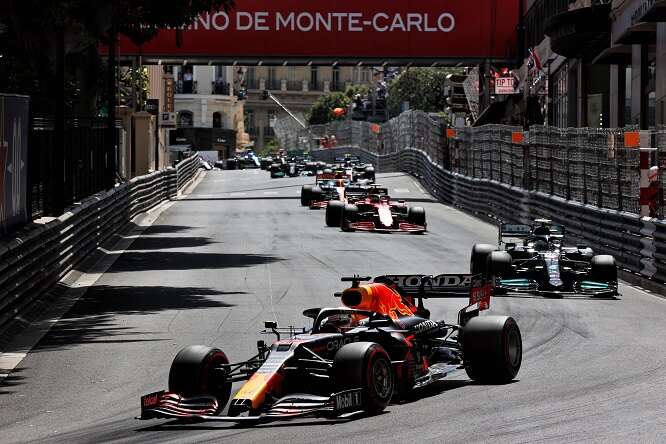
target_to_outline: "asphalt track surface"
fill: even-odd
[[[264,320],[278,320],[281,326],[309,324],[300,312],[309,307],[338,305],[332,294],[343,288],[339,277],[354,274],[467,272],[472,243],[496,241],[496,227],[433,201],[408,175],[383,173],[379,179],[395,195],[426,207],[430,231],[423,236],[346,233],[324,226],[324,213],[299,207],[298,192],[308,178],[271,180],[264,171],[210,171],[193,193],[169,208],[115,263],[55,326],[0,386],[0,442],[232,442],[236,443],[377,442],[664,442],[666,430],[666,300],[622,284],[619,300],[545,299],[538,297],[494,297],[491,312],[515,316],[524,336],[524,362],[516,382],[499,386],[473,385],[463,372],[453,374],[450,380],[401,404],[392,405],[381,415],[340,422],[310,419],[245,428],[226,424],[176,424],[166,421],[137,421],[139,395],[166,387],[170,361],[180,348],[193,343],[220,346],[233,361],[247,358],[254,352],[258,338]],[[464,300],[429,301],[433,317],[453,321]]]

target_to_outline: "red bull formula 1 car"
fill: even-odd
[[[231,363],[220,349],[203,346],[189,346],[179,352],[171,365],[168,390],[148,394],[141,398],[141,419],[172,418],[191,421],[266,422],[305,416],[332,418],[349,416],[358,413],[375,414],[382,411],[392,401],[445,378],[451,372],[463,368],[471,379],[488,383],[506,383],[516,377],[522,362],[522,341],[520,331],[513,318],[505,316],[479,316],[480,311],[489,308],[491,289],[489,282],[480,276],[446,274],[437,276],[409,275],[391,275],[375,278],[373,282],[362,284],[371,278],[342,278],[352,285],[339,294],[343,307],[308,309],[303,314],[313,320],[312,328],[296,333],[293,328],[281,329],[271,321],[264,325],[278,337],[270,347],[259,340],[257,354],[246,361]],[[469,304],[460,311],[455,324],[429,319],[429,311],[423,307],[423,298],[469,297]],[[246,382],[231,399],[226,415],[222,414],[231,396],[231,384],[238,381]]]
[[[370,193],[350,203],[331,203],[327,209],[326,222],[328,226],[340,226],[343,231],[370,231],[390,233],[395,232],[404,232],[418,234],[424,233],[427,228],[425,209],[421,207],[410,207],[403,201],[393,202],[388,194],[376,194]]]

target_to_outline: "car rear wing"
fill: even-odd
[[[498,243],[500,244],[504,243],[504,238],[524,238],[530,236],[532,233],[532,226],[525,224],[518,224],[500,223],[498,237]]]
[[[364,196],[370,194],[384,195],[388,195],[388,188],[379,186],[353,186],[347,186],[345,190],[347,196]]]
[[[463,325],[466,321],[480,312],[489,308],[492,289],[492,282],[482,275],[462,274],[441,274],[436,276],[422,275],[385,275],[374,278],[374,282],[395,284],[400,292],[404,295],[419,299],[419,306],[423,305],[421,299],[436,298],[468,298],[468,305],[459,311],[459,324]]]
[[[348,161],[356,163],[360,162],[360,158],[357,156],[350,156],[346,157],[335,157],[334,160],[335,163],[342,163]]]

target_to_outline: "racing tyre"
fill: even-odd
[[[415,225],[424,226],[426,225],[426,216],[424,208],[420,207],[409,207],[407,212],[407,216],[408,222]]]
[[[340,227],[342,222],[343,212],[344,212],[345,204],[341,201],[330,201],[326,208],[325,220],[328,227]]]
[[[313,186],[310,192],[310,200],[313,201],[319,201],[323,200],[324,196],[324,193],[322,189],[318,186]]]
[[[475,244],[472,249],[470,264],[470,270],[471,274],[485,274],[487,271],[487,265],[488,257],[493,251],[497,251],[499,249],[493,245],[487,244]]]
[[[311,198],[311,194],[313,187],[312,185],[304,185],[301,190],[301,205],[304,206],[309,206],[312,199]]]
[[[358,211],[358,206],[350,204],[345,204],[343,209],[341,221],[341,226],[343,230],[348,231],[353,231],[353,229],[348,226],[348,222],[355,222],[357,217]]]
[[[375,180],[375,171],[374,167],[369,166],[364,169],[364,178],[372,181],[373,183]]]
[[[220,349],[199,345],[184,347],[177,355],[172,362],[169,374],[169,391],[188,397],[203,395],[211,395],[216,397],[218,401],[218,414],[222,411],[230,398],[231,390],[231,382],[216,368],[223,364],[229,364],[228,358]]]
[[[332,369],[333,383],[336,391],[358,388],[363,389],[363,410],[370,414],[375,414],[384,410],[389,403],[393,395],[394,385],[394,377],[390,359],[384,348],[379,344],[371,342],[358,342],[347,344],[340,348],[334,357]]]
[[[510,254],[504,251],[492,251],[487,257],[487,264],[486,275],[489,277],[500,277],[507,274],[511,268],[512,258]]]
[[[487,383],[508,383],[516,377],[520,368],[522,359],[522,340],[520,331],[517,324],[513,318],[505,316],[478,316],[469,320],[463,328],[459,338],[464,357],[465,371],[472,380]]]
[[[592,280],[602,282],[608,282],[617,283],[617,268],[614,257],[610,255],[596,255],[591,258],[591,267],[590,276]]]

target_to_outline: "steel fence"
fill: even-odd
[[[65,129],[64,159],[60,159],[64,173],[57,174],[56,168],[61,166],[54,157],[53,150],[55,139],[53,120],[48,118],[36,118],[31,122],[28,157],[28,186],[30,206],[29,210],[33,219],[46,215],[55,216],[54,209],[62,205],[66,206],[105,189],[108,185],[105,181],[105,164],[108,133],[105,119],[95,118],[74,118],[68,120]],[[54,191],[56,177],[64,177],[64,200],[61,204],[53,201],[56,197]],[[117,125],[116,130],[120,133],[121,127]],[[118,134],[116,140],[120,140],[120,134]]]
[[[316,141],[323,137],[334,138],[336,142],[328,147],[343,146],[360,148],[374,154],[387,155],[410,149],[423,151],[434,164],[448,171],[475,179],[487,180],[542,193],[586,205],[638,214],[640,210],[640,149],[624,146],[625,129],[589,128],[562,128],[535,126],[525,133],[518,127],[502,125],[488,125],[476,128],[449,129],[425,113],[418,111],[408,111],[378,127],[368,122],[345,120],[288,132],[281,139],[293,143],[300,138],[311,141],[310,149],[321,148]],[[666,128],[657,133],[661,150],[666,152]]]

